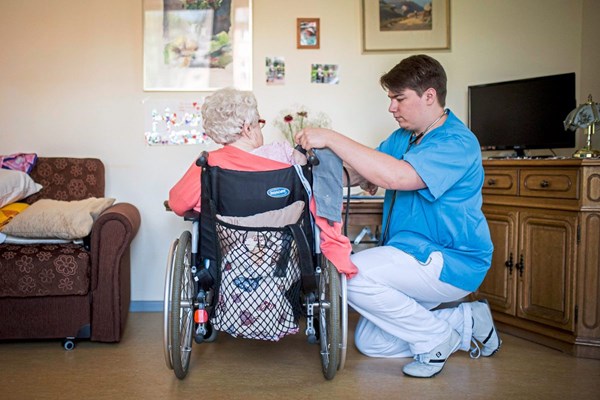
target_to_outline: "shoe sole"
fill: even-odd
[[[457,351],[460,346],[461,342],[461,340],[459,340],[449,355],[444,362],[444,364],[440,370],[429,376],[422,376],[412,375],[407,373],[403,371],[404,375],[409,377],[416,378],[427,379],[432,378],[439,374],[443,369],[448,359],[453,353]]]
[[[496,335],[498,342],[498,347],[489,354],[488,355],[482,354],[485,357],[490,357],[497,353],[501,346],[502,342],[502,341],[495,326],[495,324],[492,315],[492,332]],[[479,300],[480,303],[485,303],[488,308],[490,311],[490,315],[491,313],[491,308],[487,299],[482,299],[484,300]],[[485,346],[485,342],[481,342],[484,346]],[[489,340],[490,337],[491,339],[491,335],[490,335],[487,340]]]

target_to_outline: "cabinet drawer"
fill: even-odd
[[[544,197],[570,199],[575,199],[579,198],[578,187],[579,171],[572,169],[554,169],[550,170],[522,169],[520,172],[520,195],[531,197]]]
[[[515,169],[503,169],[485,168],[485,176],[482,192],[484,194],[513,195],[516,195],[518,187],[517,170]]]

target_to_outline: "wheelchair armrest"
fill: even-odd
[[[183,216],[184,220],[187,221],[199,221],[200,217],[200,212],[193,210],[188,210]]]

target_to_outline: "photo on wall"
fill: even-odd
[[[284,57],[265,57],[265,63],[266,85],[285,85],[285,61]]]
[[[311,69],[311,83],[324,84],[339,84],[339,69],[338,65],[334,64],[312,64]]]
[[[297,18],[297,49],[320,49],[320,18]]]

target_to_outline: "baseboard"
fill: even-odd
[[[163,312],[163,301],[132,301],[130,304],[130,312]]]

